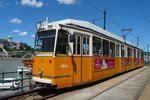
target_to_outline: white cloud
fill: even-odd
[[[76,4],[78,0],[57,0],[60,4],[71,5],[72,4]]]
[[[19,33],[21,31],[17,30],[13,30],[14,33]]]
[[[31,37],[35,38],[35,34],[32,34]]]
[[[15,30],[13,30],[13,32],[18,34],[20,36],[24,36],[29,34],[25,31]]]
[[[38,8],[43,6],[43,2],[42,2],[38,0],[21,0],[21,5],[27,6],[36,7]]]
[[[23,23],[22,22],[19,18],[15,17],[16,18],[10,19],[10,23],[19,24]]]

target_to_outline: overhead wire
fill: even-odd
[[[91,2],[88,0],[86,0],[88,4],[94,8],[102,13],[104,13],[104,11],[103,11],[96,6]],[[112,23],[116,25],[122,29],[123,29],[123,26],[115,21],[113,20],[109,17]],[[108,18],[108,17],[107,16],[107,18]]]
[[[112,19],[110,16],[106,18],[109,18],[109,21],[113,24],[119,27],[120,29],[121,30],[125,28],[125,27],[120,24],[117,22],[113,20]],[[103,11],[97,7],[91,2],[88,0],[86,0],[88,4],[94,8],[102,13],[103,13]],[[138,37],[134,35],[136,34],[132,34],[132,31],[130,35],[134,37]],[[132,39],[131,41],[134,42],[132,41],[136,41]],[[97,17],[97,19],[98,19],[98,18]]]
[[[112,23],[118,26],[119,28],[120,26],[120,30],[121,29],[125,28],[120,24],[117,22],[113,20],[109,17],[109,18],[111,22]]]
[[[88,0],[86,0],[88,4],[96,9],[101,12],[104,12],[102,10],[97,7],[91,2]]]
[[[138,0],[136,0],[136,3],[138,7],[143,15],[146,21],[150,24],[150,21],[143,9],[139,3]]]

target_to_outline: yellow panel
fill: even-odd
[[[74,86],[84,84],[95,81],[105,78],[109,77],[118,73],[124,72],[126,70],[130,70],[138,67],[143,66],[143,59],[140,59],[136,58],[137,64],[134,64],[134,58],[124,58],[119,57],[115,58],[111,57],[94,57],[82,56],[82,59],[81,56],[73,56],[69,57],[62,56],[58,57],[33,57],[33,74],[38,75],[39,75],[39,70],[42,70],[43,72],[43,77],[41,78],[50,79],[52,80],[52,84],[57,84],[58,87],[56,88],[62,88]],[[100,62],[101,60],[101,64],[104,58],[107,61],[105,62],[110,61],[111,63],[111,60],[114,61],[114,66],[112,66],[109,68],[99,69],[95,69],[95,59],[99,59]],[[128,59],[130,60],[130,63],[128,63]],[[35,77],[40,77],[38,76],[37,76]]]

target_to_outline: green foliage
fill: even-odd
[[[24,56],[23,55],[18,54],[14,57],[20,58]]]
[[[29,51],[33,52],[34,50],[31,46],[27,46],[25,49],[25,51]]]

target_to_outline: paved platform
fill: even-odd
[[[77,90],[66,93],[50,98],[49,100],[135,100],[139,93],[140,95],[139,99],[142,100],[150,100],[150,95],[149,97],[150,89],[150,81],[147,85],[144,90],[141,94],[138,92],[142,90],[143,86],[145,86],[148,80],[150,80],[150,66],[146,66],[139,69],[124,74],[109,80],[104,82],[102,82],[96,85],[89,87]],[[113,87],[110,89],[108,88]],[[133,78],[128,78],[131,77]],[[137,75],[134,75],[135,74]],[[121,82],[122,81],[124,82]]]
[[[138,99],[139,100],[150,100],[150,80],[140,95]]]

